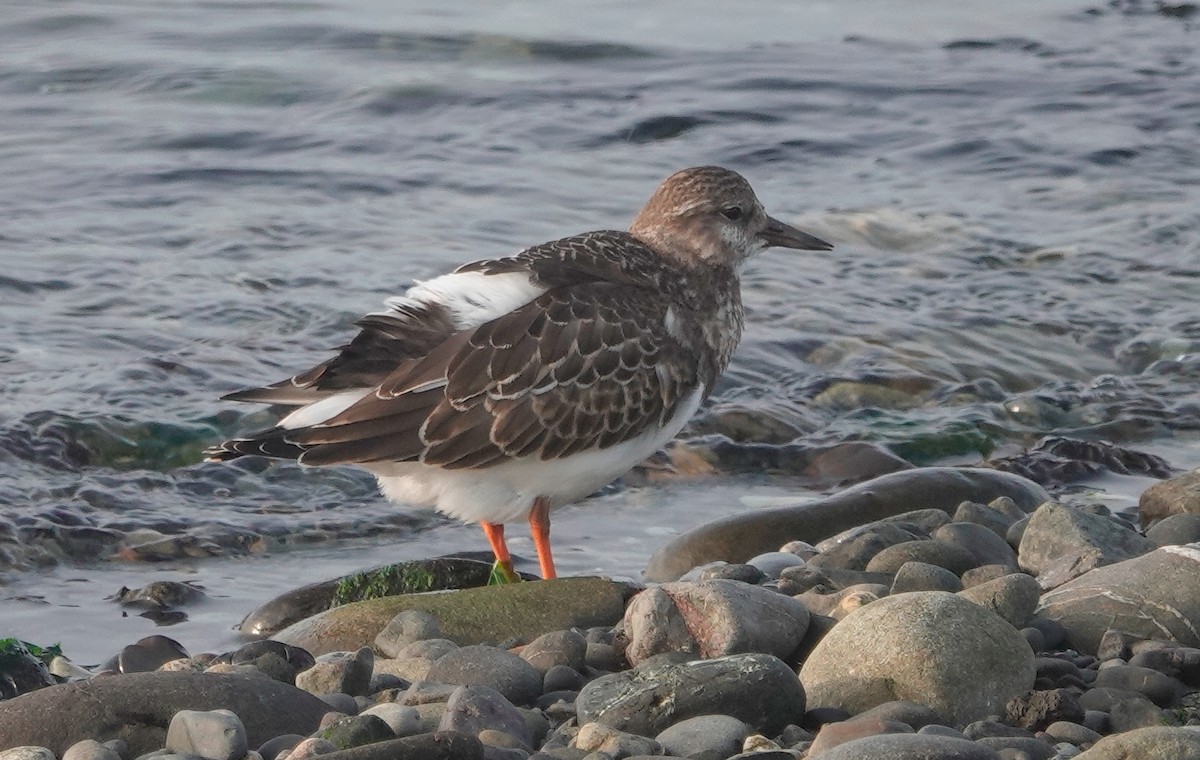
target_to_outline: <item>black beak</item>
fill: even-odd
[[[766,228],[759,234],[759,238],[769,247],[775,246],[801,250],[830,250],[834,247],[829,243],[768,216]]]

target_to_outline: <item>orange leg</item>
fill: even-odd
[[[490,544],[497,561],[502,571],[510,581],[517,579],[509,551],[506,545],[504,535],[504,525],[485,522],[480,523]]]
[[[540,497],[535,500],[529,517],[530,531],[538,556],[543,579],[552,579],[557,577],[554,565],[549,537],[550,522],[549,517],[550,505],[547,499]]]

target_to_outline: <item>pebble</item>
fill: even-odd
[[[767,578],[778,579],[783,570],[790,567],[798,567],[806,565],[805,561],[795,554],[790,552],[779,551],[763,553],[755,556],[746,561],[746,564],[757,569]]]
[[[737,563],[716,562],[696,569],[698,572],[687,574],[679,580],[701,580],[723,579],[739,581],[755,585],[760,584],[767,580],[768,576],[759,568],[749,564]]]
[[[340,751],[395,738],[394,733],[382,719],[374,715],[355,715],[338,718],[318,732],[317,736],[327,741]]]
[[[889,592],[891,594],[903,593],[911,591],[936,591],[957,592],[963,589],[963,582],[952,572],[946,569],[929,563],[914,561],[909,561],[902,565],[897,571]]]
[[[121,760],[120,754],[114,749],[103,744],[93,739],[87,739],[74,744],[64,752],[61,760]]]
[[[990,506],[967,501],[959,505],[952,517],[952,522],[959,523],[971,523],[980,525],[989,529],[1002,539],[1005,537],[1008,529],[1018,517],[1004,513]]]
[[[1024,573],[1014,573],[977,585],[959,592],[959,596],[983,607],[997,614],[1015,628],[1023,628],[1031,618],[1040,600],[1041,590],[1036,580],[1031,576]]]
[[[639,756],[664,754],[662,746],[655,740],[642,736],[625,732],[599,723],[592,722],[581,725],[573,743],[575,748],[590,752],[600,752],[612,758],[628,758]]]
[[[312,737],[303,740],[294,747],[286,756],[286,760],[305,760],[337,751],[337,747],[327,740],[319,737]]]
[[[811,706],[840,706],[854,714],[892,700],[907,699],[925,704],[955,723],[966,723],[1000,711],[1008,700],[1031,689],[1035,676],[1033,653],[1017,631],[997,615],[953,594],[942,592],[915,592],[879,600],[841,621],[823,638],[803,664],[800,672]]]
[[[1081,760],[1131,760],[1135,758],[1152,758],[1156,760],[1200,760],[1200,731],[1194,729],[1154,726],[1132,730],[1128,732],[1103,738],[1089,749],[1077,757]]]
[[[428,639],[438,639],[443,636],[436,618],[428,612],[417,610],[406,610],[399,613],[387,623],[374,640],[375,646],[381,653],[390,658],[399,657],[399,653],[412,643]]]
[[[523,713],[497,690],[487,686],[475,685],[457,687],[447,700],[438,731],[453,731],[471,736],[478,736],[481,731],[488,730],[499,731],[517,738],[525,749],[532,749],[533,739]]]
[[[342,693],[354,696],[363,696],[368,693],[372,672],[374,668],[374,654],[371,649],[364,647],[355,652],[332,652],[317,658],[313,666],[297,675],[295,683],[297,687],[316,695],[335,693]]]
[[[410,706],[393,703],[386,703],[373,706],[361,712],[362,715],[372,715],[384,721],[395,736],[400,738],[413,735],[419,732],[421,725],[420,716],[416,709]]]
[[[887,720],[877,716],[869,716],[825,724],[817,734],[808,751],[809,756],[816,757],[838,746],[861,738],[886,734],[914,733],[914,728],[899,721]]]
[[[624,653],[630,663],[636,665],[655,655],[670,652],[684,652],[707,658],[747,652],[761,652],[785,659],[793,654],[804,637],[809,621],[809,610],[802,602],[767,588],[721,579],[705,581],[669,583],[640,592],[629,603],[622,623],[629,641]]]
[[[1054,502],[1047,502],[1031,515],[1020,542],[1018,553],[1021,568],[1036,576],[1041,576],[1052,566],[1066,562],[1084,569],[1074,558],[1089,556],[1088,564],[1094,567],[1110,564],[1142,555],[1156,548],[1153,542],[1129,528],[1112,519]]]
[[[1144,695],[1160,707],[1166,706],[1175,700],[1180,687],[1176,680],[1155,670],[1127,665],[1100,669],[1093,685],[1098,688],[1108,687],[1133,691]]]
[[[280,736],[272,738],[258,747],[257,752],[265,760],[274,760],[282,754],[285,755],[292,752],[306,737],[296,734],[285,734]]]
[[[900,760],[999,760],[1000,756],[995,750],[972,741],[931,734],[886,734],[849,741],[821,754],[821,760],[862,760],[866,758],[892,758]]]
[[[1015,572],[1018,568],[1018,561],[1016,553],[1003,537],[984,526],[968,522],[952,522],[937,529],[933,534],[933,539],[962,549],[974,558],[973,567],[988,565],[1000,565],[1008,567]]]
[[[576,631],[564,630],[541,635],[522,648],[520,657],[528,662],[544,676],[548,671],[556,666],[565,666],[581,672],[586,666],[587,640]]]
[[[459,647],[457,643],[451,640],[443,638],[431,638],[413,642],[405,647],[396,654],[396,659],[407,659],[418,658],[432,661]]]
[[[472,645],[451,651],[435,661],[428,675],[429,680],[446,684],[471,686],[475,685],[486,686],[496,690],[515,705],[530,705],[541,695],[542,674],[526,661],[508,651],[483,645]]]
[[[909,541],[894,545],[882,550],[872,558],[865,568],[868,572],[895,574],[904,563],[911,561],[920,561],[942,567],[959,576],[967,570],[980,564],[969,552],[959,546],[932,539],[922,539]]]
[[[745,722],[728,715],[717,714],[698,716],[680,721],[660,732],[655,739],[667,754],[699,760],[720,760],[738,753],[742,748],[745,740],[753,731]]]
[[[766,654],[740,654],[721,658],[680,663],[656,660],[634,669],[601,677],[586,685],[575,701],[580,723],[597,722],[644,736],[654,736],[676,722],[700,715],[719,713],[738,718],[757,730],[772,735],[802,715],[805,709],[805,692],[794,671],[780,659]]]
[[[34,746],[19,746],[0,751],[0,760],[56,760],[54,753],[47,748]]]
[[[179,754],[196,756],[208,760],[241,760],[248,751],[246,729],[239,717],[231,711],[222,709],[209,711],[181,710],[174,715],[167,730],[165,746],[168,751]]]

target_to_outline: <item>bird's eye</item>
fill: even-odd
[[[733,206],[723,209],[720,213],[727,219],[736,222],[742,218],[743,214],[743,209],[738,206]]]

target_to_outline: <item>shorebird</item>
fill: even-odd
[[[376,475],[383,494],[400,504],[430,506],[447,515],[481,524],[504,576],[515,577],[504,535],[504,524],[527,519],[544,579],[556,576],[549,538],[550,510],[590,495],[655,452],[676,435],[701,404],[728,363],[744,329],[739,274],[744,261],[768,246],[827,251],[831,245],[767,215],[748,182],[732,170],[709,166],[681,170],[661,183],[627,231],[593,231],[534,246],[509,257],[478,261],[415,285],[358,322],[359,333],[331,359],[279,383],[229,394],[223,399],[297,407],[274,427],[207,450],[208,460],[224,461],[250,454],[296,460],[305,465],[357,464]]]

